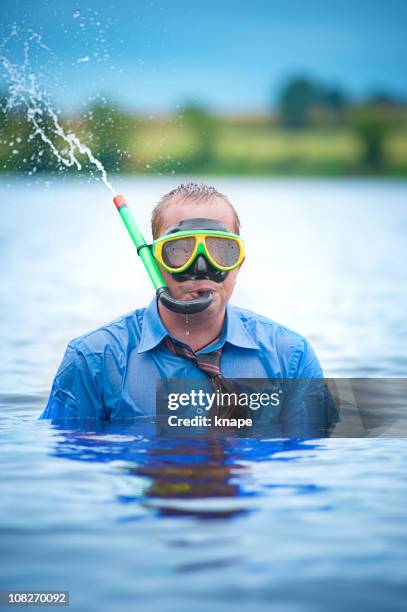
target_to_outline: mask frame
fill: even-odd
[[[228,272],[240,266],[243,262],[245,258],[245,252],[244,243],[241,237],[230,232],[218,230],[200,230],[188,230],[180,231],[168,234],[154,241],[152,245],[152,252],[154,257],[165,270],[172,274],[178,274],[183,272],[193,265],[199,255],[203,255],[214,269],[224,272]],[[234,241],[238,246],[239,252],[239,256],[236,262],[230,266],[223,266],[216,261],[212,255],[206,243],[206,237],[215,237],[224,238]],[[195,243],[190,256],[183,266],[175,267],[170,267],[164,260],[163,253],[163,249],[166,243],[190,237],[195,238]]]

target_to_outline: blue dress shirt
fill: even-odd
[[[205,378],[205,374],[195,366],[193,362],[170,352],[162,341],[168,333],[160,318],[155,297],[148,308],[139,309],[70,342],[55,378],[48,403],[40,419],[90,418],[104,420],[130,419],[139,416],[155,416],[156,400],[156,381],[160,378]],[[308,341],[288,328],[251,311],[227,305],[224,328],[218,341],[197,353],[207,353],[222,347],[221,366],[223,377],[230,378],[319,378],[323,376],[320,364]]]

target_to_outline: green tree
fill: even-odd
[[[186,159],[182,160],[182,165],[185,169],[198,171],[207,170],[210,166],[214,159],[217,134],[217,124],[215,119],[204,107],[194,104],[190,104],[185,106],[181,113],[184,129],[188,130],[192,133],[195,144],[194,148]]]
[[[85,120],[81,122],[89,139],[89,145],[93,153],[102,163],[107,171],[118,171],[128,169],[129,164],[128,161],[136,131],[137,118],[108,103],[101,103],[90,107],[85,116]]]
[[[1,97],[0,105],[1,109],[0,116],[0,159],[1,169],[7,171],[34,172],[53,169],[55,165],[49,146],[43,143],[38,135],[35,135],[35,127],[27,120],[27,112],[24,107],[13,108],[11,109],[7,107],[7,98],[5,95]],[[46,129],[46,121],[44,116],[40,116],[41,125]]]
[[[306,77],[297,77],[287,83],[282,89],[279,101],[279,108],[283,125],[292,128],[302,128],[319,122],[324,123],[329,122],[334,123],[340,121],[342,110],[346,103],[346,98],[344,94],[338,87],[330,88]]]
[[[386,105],[378,103],[372,102],[367,104],[351,109],[350,114],[350,124],[354,132],[362,143],[363,147],[362,166],[368,170],[375,172],[381,170],[384,165],[385,161],[384,145],[386,137],[394,123],[391,111]]]

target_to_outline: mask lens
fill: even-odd
[[[206,246],[209,253],[215,262],[219,265],[225,267],[231,267],[235,265],[239,259],[240,255],[240,246],[237,241],[224,237],[206,236]]]
[[[162,251],[162,258],[164,263],[171,268],[179,268],[185,265],[190,258],[193,252],[195,244],[195,239],[186,237],[167,241],[163,246]]]

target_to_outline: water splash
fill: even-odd
[[[17,26],[13,26],[10,36],[6,39],[0,47],[0,61],[4,68],[9,84],[9,96],[4,110],[9,111],[18,108],[24,108],[29,124],[33,127],[32,137],[39,136],[44,144],[48,146],[60,164],[66,167],[76,167],[79,172],[82,168],[82,163],[78,158],[78,154],[84,155],[91,164],[100,172],[101,178],[106,187],[115,195],[115,190],[108,179],[106,171],[103,165],[93,154],[89,147],[81,142],[79,138],[71,131],[66,131],[61,124],[57,113],[52,106],[48,95],[39,85],[30,63],[30,48],[34,44],[49,51],[48,47],[43,43],[40,35],[30,30],[26,32],[27,36],[23,44],[23,61],[19,64],[13,62],[2,52],[6,45],[13,37],[17,37],[19,33]]]

